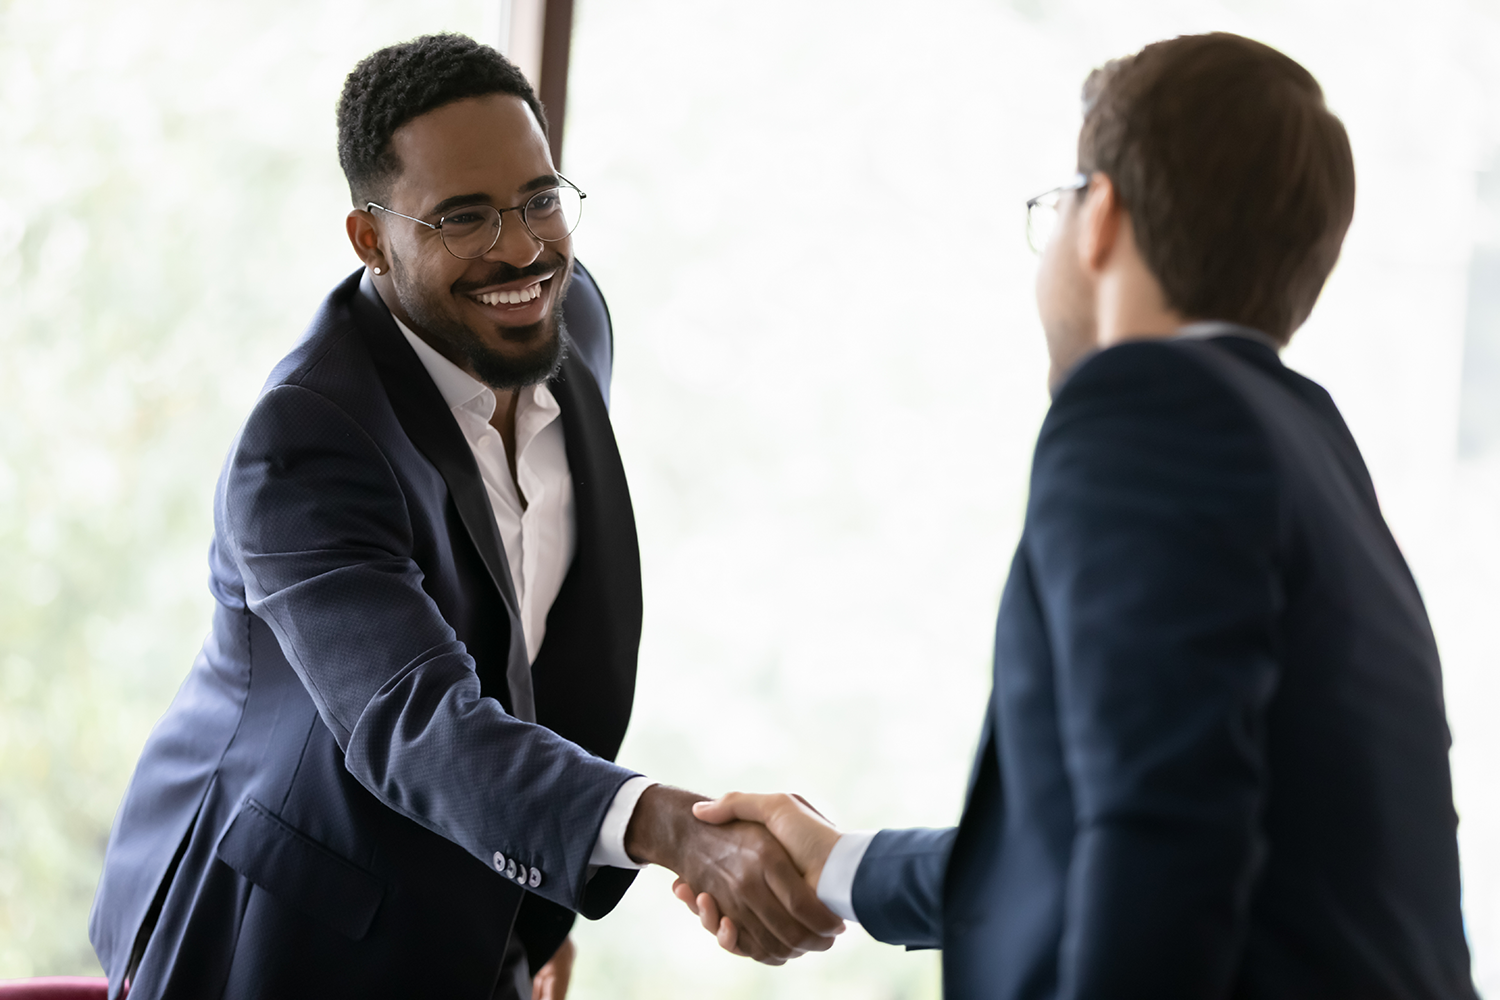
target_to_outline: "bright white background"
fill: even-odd
[[[1305,63],[1351,132],[1361,190],[1343,261],[1286,360],[1331,389],[1365,451],[1389,518],[1428,600],[1445,660],[1468,922],[1481,988],[1500,995],[1500,845],[1495,614],[1500,592],[1500,450],[1458,456],[1459,414],[1500,406],[1500,386],[1464,374],[1465,344],[1500,343],[1500,332],[1469,322],[1474,249],[1500,243],[1499,205],[1481,204],[1478,175],[1500,162],[1500,6],[1468,2],[932,0],[578,2],[564,170],[590,194],[577,248],[609,297],[616,328],[615,424],[634,493],[645,573],[646,618],[636,712],[621,761],[663,780],[711,793],[734,788],[799,790],[846,827],[954,822],[987,691],[993,613],[1023,512],[1030,446],[1048,401],[1021,203],[1071,175],[1080,85],[1089,68],[1159,37],[1214,28],[1252,34]],[[269,366],[290,345],[321,295],[355,263],[341,235],[346,202],[333,148],[332,108],[343,74],[371,48],[430,29],[483,30],[479,0],[422,5],[346,0],[216,4],[11,0],[0,12],[0,342],[0,544],[7,553],[0,608],[0,976],[87,970],[83,923],[105,829],[141,740],[185,670],[208,619],[203,583],[209,493],[222,453]],[[579,927],[578,997],[935,997],[936,957],[887,949],[853,929],[833,951],[771,971],[722,955],[670,897],[666,873],[646,872],[611,918]]]

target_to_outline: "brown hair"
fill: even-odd
[[[1217,33],[1161,41],[1094,71],[1084,84],[1084,117],[1077,154],[1081,173],[1102,172],[1110,178],[1132,219],[1136,243],[1171,307],[1187,317],[1230,321],[1253,327],[1285,343],[1308,316],[1334,264],[1353,213],[1355,185],[1352,155],[1344,127],[1326,107],[1320,85],[1299,63],[1265,45],[1233,34]]]

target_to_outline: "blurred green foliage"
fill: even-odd
[[[112,815],[144,738],[185,672],[207,625],[210,601],[204,585],[213,482],[227,445],[273,359],[284,352],[332,281],[355,265],[340,225],[347,201],[334,150],[333,108],[342,77],[363,54],[387,42],[439,27],[479,31],[480,3],[191,3],[184,0],[3,0],[0,4],[0,978],[97,972],[85,925]]]

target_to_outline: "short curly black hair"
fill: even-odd
[[[338,148],[340,161],[356,207],[384,197],[384,186],[402,170],[391,144],[392,135],[404,124],[432,110],[461,99],[492,94],[510,94],[524,99],[546,133],[546,114],[525,76],[497,50],[462,34],[446,33],[429,35],[381,49],[363,59],[347,77],[337,107]]]

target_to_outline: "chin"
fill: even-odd
[[[485,345],[477,336],[470,339],[465,346],[464,353],[471,368],[480,380],[493,389],[514,389],[547,381],[559,371],[566,354],[565,326],[559,299],[551,314],[542,321],[525,327],[501,328],[499,332],[502,341],[509,350],[498,350]]]

